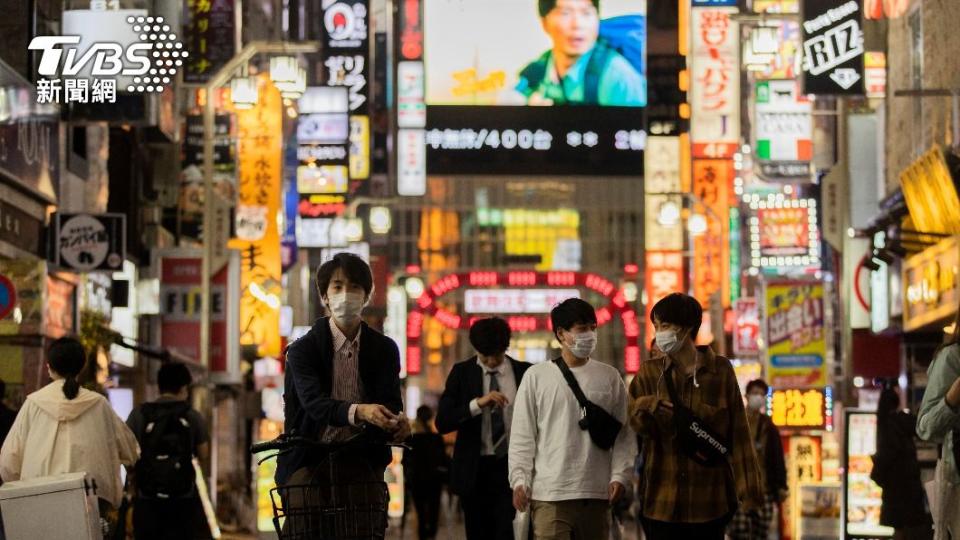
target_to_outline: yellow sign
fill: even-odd
[[[281,271],[280,239],[276,217],[280,207],[281,184],[282,132],[283,103],[280,93],[265,75],[258,78],[259,101],[255,107],[237,112],[239,135],[238,139],[239,187],[239,205],[262,208],[264,236],[258,240],[235,242],[242,256],[240,323],[240,342],[244,345],[257,345],[259,356],[280,356],[280,344]]]
[[[792,436],[789,441],[786,464],[789,495],[789,503],[781,506],[785,514],[784,519],[791,538],[797,538],[796,534],[797,518],[795,510],[799,491],[798,487],[802,484],[820,482],[822,478],[821,469],[821,438],[814,436]]]
[[[767,375],[769,384],[775,388],[821,388],[827,385],[827,372],[825,364],[826,348],[824,297],[824,287],[821,282],[805,281],[772,281],[765,284],[765,307],[764,335],[768,362]]]
[[[370,117],[365,116],[350,116],[350,123],[349,148],[349,176],[351,180],[364,180],[369,178],[370,174]]]
[[[771,417],[776,426],[791,428],[822,428],[826,425],[825,416],[825,396],[823,390],[813,389],[804,391],[791,389],[773,391]]]
[[[906,204],[917,230],[925,232],[943,234],[960,234],[960,201],[943,152],[939,147],[934,147],[908,167],[899,176]]]
[[[948,238],[918,254],[908,258],[903,264],[904,304],[904,330],[911,331],[947,319],[955,313],[958,305],[958,265],[960,265],[960,248],[957,238]]]
[[[571,209],[561,209],[550,211],[540,211],[520,209],[506,209],[503,214],[503,222],[505,233],[505,252],[509,255],[539,255],[541,259],[540,263],[535,265],[535,269],[540,271],[557,270],[580,270],[579,212]]]

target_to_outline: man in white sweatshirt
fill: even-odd
[[[553,308],[551,319],[555,335],[562,347],[562,359],[573,375],[588,400],[602,408],[621,422],[622,426],[611,450],[602,450],[591,438],[587,430],[580,428],[581,407],[558,365],[551,361],[530,367],[520,386],[514,407],[509,453],[510,484],[514,491],[514,506],[521,512],[531,508],[534,535],[537,540],[586,540],[609,537],[609,507],[623,496],[627,487],[632,485],[632,468],[637,451],[636,440],[626,423],[628,400],[625,386],[618,369],[591,358],[596,346],[597,318],[593,307],[581,299],[570,299]]]

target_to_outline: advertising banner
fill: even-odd
[[[200,358],[201,308],[202,302],[201,289],[202,263],[199,251],[191,254],[185,251],[180,254],[172,253],[160,256],[160,288],[161,344],[164,348],[198,362]],[[228,269],[224,268],[211,278],[211,328],[210,371],[223,371],[227,369],[228,359],[227,326],[229,309],[236,309],[231,307],[227,293]]]
[[[572,7],[547,3],[518,3],[514,0],[454,0],[424,3],[424,26],[425,98],[428,109],[429,172],[448,175],[460,172],[502,174],[635,174],[642,169],[645,137],[642,107],[647,104],[646,51],[646,0],[606,0],[600,3],[584,2]],[[490,38],[490,28],[496,28],[499,34],[511,36],[510,43]],[[405,79],[415,80],[417,72],[405,67]],[[403,110],[404,122],[416,112]]]
[[[753,71],[757,80],[774,80],[797,79],[798,73],[801,39],[801,31],[799,23],[793,21],[783,20],[781,21],[769,21],[765,24],[773,25],[776,42],[776,50],[770,57],[769,63],[761,69]]]
[[[738,12],[737,8],[692,8],[693,26],[692,34],[690,100],[692,110],[691,119],[691,135],[693,158],[732,158],[739,145],[740,130],[739,115],[740,91],[739,85],[740,77],[739,51],[740,47],[739,24],[731,16]]]
[[[836,0],[803,0],[802,26],[803,30],[803,57],[802,64],[804,93],[819,95],[864,95],[864,47],[861,26],[861,0],[851,0],[841,3]]]
[[[774,280],[764,283],[764,321],[768,382],[772,387],[780,389],[798,389],[823,387],[827,385],[825,316],[824,305],[824,286],[822,282],[810,281],[785,281]]]
[[[751,265],[755,268],[772,269],[780,271],[788,269],[818,268],[820,263],[820,245],[818,227],[817,205],[815,199],[793,199],[791,200],[769,200],[751,204],[753,215],[750,220],[751,248]]]
[[[771,402],[772,406],[769,414],[775,425],[784,429],[796,428],[809,429],[822,429],[826,427],[827,405],[827,393],[822,389],[798,390],[794,389],[784,390],[773,390]]]
[[[705,232],[694,237],[693,285],[694,295],[704,306],[708,306],[712,295],[720,292],[723,307],[729,306],[730,298],[729,260],[730,256],[729,229],[729,219],[733,186],[734,169],[732,161],[724,160],[694,160],[692,188],[693,193],[702,203],[694,204],[694,211],[705,219],[707,227]]]
[[[894,529],[880,525],[880,515],[882,503],[882,490],[870,477],[873,467],[873,456],[876,452],[877,417],[874,412],[848,410],[846,414],[846,445],[844,491],[845,521],[844,526],[845,538],[859,539],[874,538],[889,538],[894,536]]]
[[[282,133],[283,107],[280,93],[266,75],[259,77],[259,102],[252,109],[237,111],[239,137],[238,156],[240,181],[238,215],[244,208],[249,218],[248,228],[261,232],[238,242],[242,260],[240,315],[240,344],[245,345],[257,345],[261,356],[278,356],[281,351],[279,324],[280,296],[282,292],[280,238],[276,216],[280,208],[282,173],[281,161],[283,152]]]

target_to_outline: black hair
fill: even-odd
[[[65,379],[63,393],[68,400],[73,400],[79,394],[80,386],[77,377],[83,369],[86,363],[86,355],[84,347],[77,339],[70,337],[62,337],[53,341],[48,350],[48,364],[52,370]]]
[[[695,340],[701,326],[703,317],[703,310],[699,302],[691,296],[681,293],[673,293],[658,301],[651,311],[650,318],[651,323],[658,320],[662,323],[668,323],[691,329],[690,340]]]
[[[896,413],[900,408],[900,397],[894,388],[884,388],[881,392],[878,404],[877,414],[881,417]]]
[[[471,344],[478,353],[485,356],[492,356],[504,353],[509,347],[512,335],[509,324],[503,319],[498,317],[491,317],[478,320],[470,327],[469,338]]]
[[[557,0],[538,0],[538,10],[541,18],[546,17],[556,6]],[[600,0],[591,0],[591,1],[599,13],[600,7]]]
[[[748,394],[755,388],[759,388],[765,396],[769,391],[769,387],[767,383],[761,379],[755,379],[748,382],[745,389],[745,393]]]
[[[373,289],[373,276],[369,265],[359,256],[349,253],[339,253],[319,267],[316,274],[316,284],[321,297],[326,296],[329,285],[338,268],[350,282],[361,286],[364,290],[366,295],[370,295]]]
[[[578,298],[571,298],[564,301],[553,308],[551,312],[551,321],[552,327],[555,337],[559,337],[559,330],[569,330],[579,324],[597,324],[597,319],[595,309],[590,303]]]
[[[158,387],[161,393],[168,394],[178,394],[182,389],[191,385],[193,380],[189,369],[185,364],[177,362],[170,362],[162,365],[157,375],[158,383]]]

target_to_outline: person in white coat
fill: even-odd
[[[117,415],[103,396],[80,387],[77,378],[85,363],[85,352],[80,342],[72,338],[61,338],[54,341],[48,352],[48,368],[52,383],[29,395],[19,413],[0,451],[0,475],[5,482],[69,473],[85,472],[96,481],[98,496],[101,500],[101,513],[118,506],[122,499],[121,465],[133,466],[139,458],[139,448],[135,436]]]
[[[957,460],[957,452],[960,448],[960,366],[960,326],[958,326],[951,341],[943,346],[937,353],[928,370],[928,380],[917,422],[917,434],[921,439],[942,444],[942,453],[937,465],[935,498],[930,502],[935,524],[935,539],[940,540],[960,539],[960,484],[960,471]]]
[[[531,367],[524,376],[515,400],[509,448],[509,474],[516,509],[523,513],[530,507],[534,536],[537,540],[584,539],[606,539],[609,534],[610,509],[625,493],[627,486],[632,486],[634,458],[637,454],[636,439],[626,422],[628,399],[623,379],[616,368],[592,358],[596,347],[597,318],[593,307],[581,299],[569,299],[555,307],[551,314],[553,330],[562,347],[561,359],[588,400],[602,408],[622,424],[611,449],[602,449],[580,425],[581,408],[558,363],[546,362]]]

